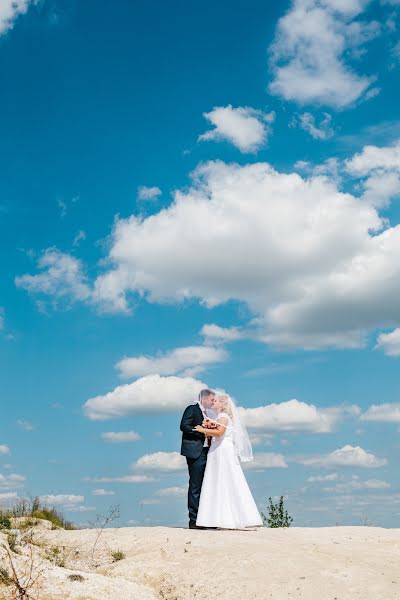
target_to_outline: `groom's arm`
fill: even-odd
[[[180,430],[188,436],[193,439],[204,440],[204,434],[196,431],[193,431],[194,427],[194,406],[188,406],[185,410],[182,417],[180,426]]]

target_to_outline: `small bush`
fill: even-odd
[[[12,584],[12,580],[6,568],[0,567],[0,585],[10,586]]]
[[[6,512],[0,511],[0,530],[5,529],[11,529],[12,525],[9,515]]]
[[[274,504],[271,497],[269,497],[268,515],[261,513],[264,525],[272,528],[289,527],[293,521],[293,519],[288,513],[284,506],[284,499],[281,495],[278,503]]]
[[[126,558],[126,554],[122,551],[121,550],[117,550],[115,551],[111,551],[111,555],[113,559],[113,562],[116,562],[122,560]]]
[[[81,575],[79,574],[71,574],[67,576],[68,579],[72,581],[82,582],[86,579]]]
[[[18,537],[16,533],[10,532],[8,533],[7,534],[7,539],[9,547],[11,551],[17,553],[19,552],[17,544],[18,544]]]
[[[39,519],[43,519],[48,521],[52,523],[53,529],[61,528],[70,530],[75,529],[74,525],[70,522],[66,520],[60,512],[56,509],[51,507],[42,506],[33,512],[32,511],[31,516]]]
[[[44,557],[46,559],[56,566],[64,568],[66,566],[66,562],[63,550],[64,550],[64,548],[62,549],[56,546],[51,546],[46,553]]]

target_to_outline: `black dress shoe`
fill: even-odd
[[[197,529],[202,530],[207,529],[206,527],[198,526],[195,524],[191,524],[190,522],[189,527],[189,529]]]

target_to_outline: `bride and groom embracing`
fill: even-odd
[[[219,528],[226,529],[240,529],[262,525],[262,520],[246,480],[240,463],[253,460],[251,443],[247,431],[240,418],[236,405],[230,397],[224,394],[217,395],[211,390],[205,389],[200,392],[198,401],[185,409],[181,422],[182,440],[181,454],[186,457],[189,473],[188,507],[189,513],[189,528],[194,529]]]

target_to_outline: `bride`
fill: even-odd
[[[194,429],[212,438],[201,492],[199,508],[196,525],[200,527],[215,527],[229,529],[239,529],[262,525],[262,520],[248,485],[241,466],[240,461],[245,462],[253,459],[252,448],[247,431],[240,419],[237,408],[232,399],[226,395],[219,395],[214,400],[212,409],[217,413],[215,429],[207,429],[199,424]]]

